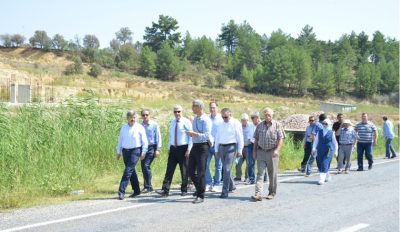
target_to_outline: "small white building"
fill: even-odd
[[[320,102],[320,109],[326,113],[329,112],[341,112],[343,113],[348,112],[355,111],[357,107],[355,105],[343,103],[329,102]]]

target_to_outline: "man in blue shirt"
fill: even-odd
[[[325,113],[323,113],[318,116],[319,121],[315,123],[314,129],[312,133],[312,140],[314,141],[317,134],[318,134],[319,130],[321,130],[324,128],[322,124],[323,122],[327,117]],[[306,172],[305,176],[307,177],[311,174],[313,166],[313,165],[315,158],[314,156],[310,156],[307,165],[306,169],[305,173]]]
[[[387,116],[383,116],[383,122],[384,120],[383,127],[383,135],[386,141],[386,158],[394,158],[396,157],[396,153],[391,143],[394,137],[393,125],[391,121],[390,120],[389,121]],[[392,156],[390,156],[390,153],[392,153]]]
[[[120,131],[118,142],[116,150],[116,160],[119,160],[122,152],[123,159],[125,166],[124,172],[121,179],[118,193],[118,197],[120,200],[124,200],[125,191],[129,181],[132,185],[133,193],[130,197],[134,197],[140,194],[140,188],[138,178],[135,169],[136,164],[140,157],[140,161],[144,159],[147,152],[148,147],[148,143],[146,134],[145,130],[141,124],[137,123],[136,124],[137,116],[136,112],[132,111],[128,111],[126,115],[128,123],[123,126]]]
[[[141,162],[141,167],[143,175],[144,183],[144,188],[140,193],[148,193],[153,191],[151,180],[152,180],[151,165],[155,157],[158,157],[160,153],[160,149],[162,145],[161,139],[161,135],[160,130],[158,124],[154,121],[150,119],[150,109],[143,109],[141,115],[143,120],[142,125],[145,129],[148,141],[148,150],[145,157]]]
[[[362,113],[362,121],[356,125],[355,130],[356,131],[358,136],[357,147],[357,153],[358,167],[357,171],[363,171],[363,157],[364,151],[366,157],[368,161],[368,170],[372,169],[373,162],[373,158],[372,154],[373,146],[377,144],[378,135],[376,127],[372,122],[368,121],[368,117],[367,113]]]
[[[309,126],[306,127],[306,130],[305,135],[303,141],[304,155],[303,159],[301,163],[301,168],[298,170],[302,173],[304,173],[306,169],[307,161],[308,163],[311,154],[312,148],[313,137],[313,133],[315,129],[316,124],[314,116],[309,116]]]
[[[205,184],[205,169],[210,147],[214,140],[211,134],[211,130],[212,124],[210,118],[205,114],[204,109],[204,103],[200,100],[197,99],[192,102],[192,109],[195,116],[192,123],[193,127],[193,130],[186,131],[186,134],[193,138],[193,148],[190,153],[189,160],[189,167],[190,177],[194,184],[196,188],[194,204],[200,203],[204,202]]]
[[[188,179],[187,168],[187,160],[189,156],[190,151],[192,147],[192,138],[186,135],[186,131],[192,131],[192,126],[190,120],[182,116],[183,110],[180,105],[176,105],[173,109],[175,119],[171,120],[170,124],[169,133],[169,142],[168,157],[166,173],[163,181],[162,190],[156,192],[164,197],[169,196],[170,187],[175,170],[177,164],[179,164],[181,175],[182,182],[181,187],[181,196],[186,196],[187,194]]]
[[[207,160],[206,167],[205,177],[206,181],[206,191],[216,192],[220,191],[219,187],[221,180],[222,169],[222,165],[221,158],[219,158],[215,157],[215,149],[213,145],[210,149]],[[210,114],[209,116],[212,123],[211,134],[213,138],[215,138],[217,130],[219,124],[223,122],[221,115],[218,112],[218,104],[215,102],[210,102],[209,105],[210,110]],[[210,169],[210,165],[212,157],[216,158],[215,159],[215,173],[214,178],[212,178]]]

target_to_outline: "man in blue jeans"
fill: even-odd
[[[219,158],[215,157],[215,150],[214,145],[210,147],[206,165],[205,179],[206,181],[206,191],[216,192],[220,191],[219,187],[221,180],[222,167],[222,163],[221,158]],[[210,113],[209,117],[212,123],[211,134],[213,138],[215,138],[217,130],[219,124],[223,122],[221,115],[218,112],[218,106],[217,102],[214,102],[214,101],[209,103],[209,107]],[[214,177],[213,179],[211,173],[210,169],[210,165],[212,157],[214,157],[215,165],[215,172]]]
[[[394,158],[396,157],[396,153],[391,143],[394,137],[393,125],[391,121],[389,120],[388,120],[387,116],[383,116],[383,122],[384,120],[383,129],[383,135],[386,141],[386,158]],[[392,156],[390,156],[390,153],[392,153]]]
[[[368,117],[367,113],[362,113],[362,121],[356,125],[355,130],[356,131],[358,136],[357,147],[357,153],[358,167],[357,171],[363,171],[363,159],[364,151],[366,157],[368,161],[368,170],[372,169],[373,162],[373,158],[372,154],[373,146],[377,144],[378,135],[376,127],[372,122],[368,121]]]
[[[148,147],[148,142],[146,134],[144,127],[140,124],[136,122],[137,118],[137,114],[132,111],[127,111],[127,119],[128,123],[122,126],[119,136],[116,151],[116,160],[119,160],[122,151],[122,153],[125,166],[124,172],[121,179],[118,194],[118,199],[123,200],[128,182],[132,184],[133,194],[129,197],[134,197],[140,194],[140,190],[138,178],[135,169],[136,164],[140,158],[140,160],[144,160]]]

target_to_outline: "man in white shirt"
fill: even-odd
[[[130,181],[133,190],[133,194],[128,197],[134,197],[140,194],[140,190],[138,178],[135,169],[136,164],[140,157],[140,161],[144,159],[148,148],[148,142],[145,130],[143,126],[139,123],[136,123],[137,118],[137,114],[133,111],[127,111],[127,117],[128,123],[123,126],[120,131],[118,142],[116,150],[116,159],[119,160],[122,151],[123,160],[125,165],[124,172],[121,179],[118,194],[118,199],[122,200],[124,199],[125,191],[129,181]]]
[[[168,156],[167,167],[161,190],[156,192],[163,197],[169,197],[169,192],[176,166],[178,163],[180,170],[182,183],[181,186],[181,196],[187,196],[188,176],[188,159],[190,151],[192,147],[192,139],[190,136],[186,135],[186,131],[192,131],[192,125],[190,120],[182,116],[183,114],[183,109],[180,105],[176,105],[173,109],[175,119],[171,120],[170,124],[169,133],[169,141]]]
[[[223,176],[223,185],[222,192],[219,198],[227,198],[229,191],[236,189],[233,180],[231,173],[232,165],[235,155],[236,154],[241,157],[243,148],[243,138],[242,127],[239,121],[231,117],[231,112],[229,108],[225,108],[221,110],[221,114],[223,119],[223,123],[219,124],[216,135],[215,144],[215,148],[216,156],[222,159],[224,173]]]

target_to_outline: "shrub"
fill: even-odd
[[[88,71],[88,75],[93,76],[91,77],[96,77],[100,75],[101,75],[102,71],[101,66],[95,63],[93,64],[92,64],[89,73]]]

